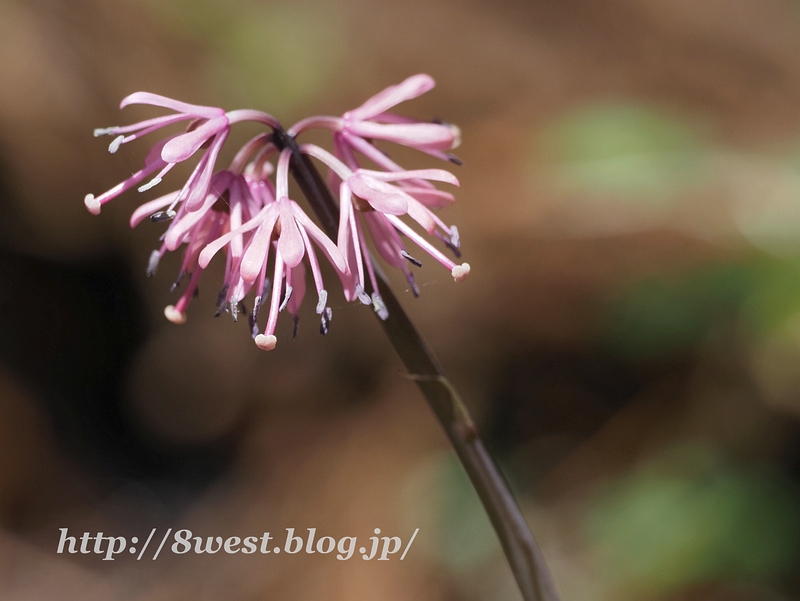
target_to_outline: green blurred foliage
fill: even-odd
[[[497,551],[498,545],[496,537],[478,496],[463,468],[454,456],[449,455],[440,462],[438,469],[438,481],[440,504],[438,509],[442,556],[451,571],[462,572],[470,570]]]
[[[430,540],[425,552],[447,567],[450,572],[463,575],[483,565],[500,552],[499,542],[477,494],[463,468],[452,453],[439,453],[415,471],[407,483],[406,498],[406,508],[409,526],[419,527],[426,532],[436,532],[435,542]],[[425,537],[420,544],[425,545]],[[423,498],[425,503],[418,503]]]
[[[614,352],[638,361],[668,358],[686,352],[703,339],[709,329],[733,320],[744,301],[756,288],[760,279],[759,268],[749,265],[732,264],[705,266],[669,279],[645,279],[631,284],[609,306],[603,333],[604,340]]]
[[[733,215],[740,232],[756,247],[772,253],[789,256],[796,255],[800,252],[800,150],[796,146],[788,151],[770,155],[763,153],[734,157],[724,172],[734,205]]]
[[[235,100],[242,105],[258,107],[277,116],[288,112],[298,105],[323,92],[326,85],[330,84],[336,67],[343,61],[345,54],[344,24],[339,22],[335,12],[320,6],[311,11],[299,6],[264,5],[246,18],[235,21],[220,46],[221,52],[212,63],[212,76],[217,86],[230,91]]]
[[[665,359],[687,352],[705,339],[709,333],[723,329],[734,330],[746,345],[749,337],[759,338],[770,335],[800,314],[800,259],[756,255],[737,263],[705,265],[668,278],[647,278],[627,284],[608,306],[601,336],[604,343],[614,352],[637,361]]]
[[[792,257],[788,258],[765,258],[756,262],[750,267],[753,274],[753,280],[756,285],[742,304],[742,316],[752,328],[756,336],[767,336],[782,328],[789,322],[793,321],[800,312],[800,258]]]
[[[596,497],[587,517],[586,534],[599,553],[601,577],[611,589],[657,594],[692,584],[732,578],[739,580],[774,578],[790,570],[797,560],[800,549],[800,515],[797,511],[800,495],[783,477],[765,468],[730,465],[707,448],[691,446],[677,446],[628,475],[612,483]]]
[[[617,104],[582,107],[561,117],[542,132],[539,139],[541,153],[558,185],[566,190],[604,197],[653,205],[665,204],[677,195],[705,182],[708,174],[708,158],[701,142],[689,126],[679,120],[647,107],[634,104]]]

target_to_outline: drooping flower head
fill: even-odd
[[[469,264],[457,265],[401,218],[406,215],[458,256],[458,231],[439,220],[433,210],[455,201],[450,193],[436,189],[434,181],[458,185],[457,179],[447,171],[436,169],[405,171],[374,146],[375,139],[402,144],[459,164],[458,160],[445,152],[457,145],[457,128],[440,123],[421,122],[386,112],[398,103],[418,96],[434,86],[432,78],[420,74],[387,89],[340,118],[316,117],[302,121],[286,131],[268,114],[252,110],[225,111],[219,108],[187,104],[142,91],[126,97],[120,105],[145,104],[171,109],[174,113],[126,126],[95,130],[95,135],[114,135],[108,150],[113,153],[127,143],[168,126],[188,121],[186,129],[154,144],[141,170],[100,196],[86,195],[85,203],[90,212],[98,215],[102,205],[134,186],[142,193],[157,185],[174,166],[204,151],[183,187],[140,206],[131,217],[132,228],[148,218],[154,222],[169,222],[158,249],[152,252],[146,273],[153,275],[163,254],[184,247],[183,258],[174,289],[187,282],[177,302],[165,308],[165,316],[174,323],[184,323],[189,302],[197,293],[200,278],[214,256],[223,251],[226,266],[216,314],[228,311],[234,318],[247,311],[243,299],[254,290],[253,308],[249,320],[257,346],[268,351],[276,346],[275,329],[279,312],[287,309],[293,315],[296,333],[300,307],[306,291],[306,272],[309,267],[317,294],[316,312],[320,317],[320,333],[327,333],[332,315],[317,253],[321,251],[341,281],[346,299],[371,304],[384,320],[388,314],[380,296],[364,231],[368,231],[381,258],[405,273],[416,295],[418,291],[408,265],[422,265],[407,252],[403,239],[410,240],[450,270],[457,282],[469,274]],[[340,203],[338,235],[334,243],[290,196],[288,182],[293,150],[279,143],[287,136],[294,137],[313,126],[333,129],[333,154],[315,145],[301,145],[298,150],[327,164]],[[216,170],[216,163],[233,124],[243,121],[254,121],[272,129],[251,139],[239,150],[228,169]],[[257,324],[260,308],[269,299],[269,311],[263,331]],[[363,169],[360,156],[373,162],[379,169]],[[277,165],[274,169],[269,160],[277,154]],[[368,281],[372,290],[371,297],[365,290]]]

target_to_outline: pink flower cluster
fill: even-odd
[[[153,274],[165,252],[184,247],[183,261],[174,289],[185,279],[189,279],[178,301],[164,310],[168,320],[182,324],[204,270],[219,251],[225,251],[224,283],[218,299],[219,313],[228,309],[235,320],[244,307],[243,299],[253,290],[255,298],[249,322],[257,345],[266,351],[276,347],[275,329],[279,312],[288,309],[297,324],[299,309],[306,291],[306,270],[310,269],[317,296],[316,312],[320,317],[320,332],[327,333],[332,315],[317,253],[322,253],[334,269],[348,301],[360,300],[386,319],[387,310],[379,295],[367,234],[381,258],[404,272],[415,294],[419,293],[408,264],[422,265],[407,251],[404,240],[410,240],[449,270],[456,281],[466,279],[470,269],[468,263],[456,264],[401,217],[406,216],[458,257],[459,238],[457,229],[442,222],[433,211],[454,202],[453,194],[437,189],[432,181],[458,186],[458,181],[450,172],[438,169],[404,170],[375,145],[376,140],[394,142],[457,163],[447,151],[458,145],[458,128],[439,122],[421,122],[388,112],[395,105],[423,94],[434,86],[433,78],[421,73],[385,90],[341,117],[313,117],[299,122],[284,133],[292,138],[313,127],[332,130],[333,153],[312,144],[299,145],[300,152],[316,159],[327,167],[329,184],[339,197],[339,220],[337,241],[330,239],[289,195],[291,148],[280,148],[273,133],[282,127],[271,115],[253,110],[225,111],[219,108],[192,105],[140,91],[125,98],[120,105],[145,104],[171,109],[174,113],[126,126],[95,130],[95,136],[113,135],[108,151],[115,153],[120,146],[167,126],[188,121],[186,129],[155,144],[140,171],[99,196],[87,195],[84,202],[89,211],[99,215],[102,205],[134,186],[141,192],[154,188],[175,165],[204,151],[183,187],[140,206],[131,217],[132,228],[147,218],[154,222],[169,221],[160,248],[152,253],[146,273]],[[228,169],[215,170],[219,154],[233,124],[244,121],[257,122],[272,129],[251,139],[239,150]],[[269,299],[269,313],[263,332],[256,324],[261,307]],[[378,169],[366,169],[361,164],[366,159]],[[367,278],[373,293],[366,294]]]

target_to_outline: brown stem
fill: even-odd
[[[497,533],[504,551],[525,601],[559,601],[559,597],[543,556],[531,533],[526,521],[502,474],[483,444],[467,409],[449,380],[445,377],[441,366],[404,311],[379,266],[374,263],[378,284],[378,291],[388,311],[388,317],[380,322],[390,341],[425,397],[444,430],[478,494]],[[295,140],[281,129],[275,129],[273,137],[278,148],[290,148],[292,152],[290,167],[295,179],[329,235],[335,239],[338,226],[338,206],[319,172],[307,156],[301,154]]]

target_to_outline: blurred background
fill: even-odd
[[[100,193],[138,169],[149,145],[144,140],[110,156],[92,128],[134,122],[137,109],[116,110],[121,97],[142,89],[193,103],[266,110],[286,124],[312,114],[340,114],[387,86],[421,71],[434,75],[439,87],[399,110],[414,117],[447,119],[462,128],[459,202],[441,215],[458,226],[473,275],[461,285],[431,261],[417,274],[423,296],[414,300],[400,278],[396,290],[479,421],[481,431],[520,499],[566,601],[800,599],[800,4],[793,0],[409,0],[402,2],[296,0],[292,2],[189,0],[0,0],[0,478],[0,596],[5,599],[270,599],[514,600],[519,597],[487,519],[424,401],[407,378],[369,310],[334,296],[331,334],[319,337],[308,302],[297,341],[290,341],[291,320],[280,320],[276,351],[257,351],[244,323],[212,317],[222,265],[211,266],[185,326],[172,326],[162,316],[180,257],[168,257],[150,281],[144,269],[164,225],[146,223],[131,232],[126,222],[143,198],[129,192],[93,218],[82,204],[85,193]],[[144,538],[151,528],[188,528],[203,536],[245,536],[311,527],[330,537],[419,534],[404,562],[336,561],[333,556],[162,555],[156,562],[55,554],[60,528]],[[424,158],[401,155],[408,166],[441,166]],[[229,141],[228,152],[252,133],[245,128]]]

